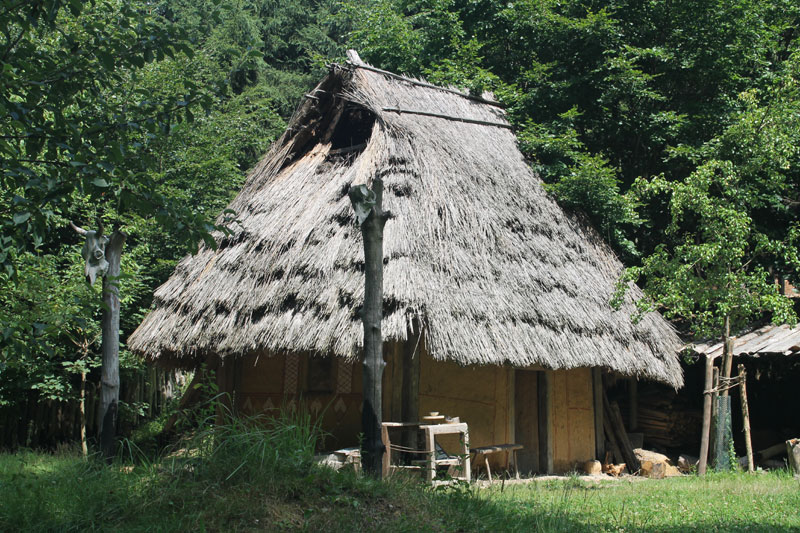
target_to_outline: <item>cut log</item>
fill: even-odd
[[[688,473],[693,471],[697,467],[699,459],[695,457],[687,455],[680,455],[678,461],[677,467],[681,472]]]
[[[786,444],[782,442],[783,443],[776,444],[765,449],[758,451],[757,453],[758,459],[762,461],[783,455],[787,451]]]
[[[786,440],[786,447],[789,465],[796,477],[800,477],[800,438]]]
[[[599,460],[589,460],[584,463],[584,472],[589,475],[597,475],[602,473],[602,466]]]

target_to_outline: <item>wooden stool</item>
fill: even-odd
[[[513,460],[513,464],[515,469],[515,478],[519,480],[519,474],[517,462],[517,457],[516,453],[518,449],[523,449],[523,445],[517,444],[500,444],[495,445],[473,448],[469,451],[476,455],[483,455],[485,464],[487,471],[487,475],[490,482],[492,481],[492,475],[488,456],[492,454],[504,452],[508,453],[506,464],[506,470],[509,466],[509,460]]]

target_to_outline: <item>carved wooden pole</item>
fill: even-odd
[[[101,348],[102,356],[100,407],[97,413],[98,436],[102,454],[109,460],[114,454],[114,440],[116,433],[119,393],[119,332],[120,304],[118,283],[122,250],[127,235],[116,229],[109,238],[103,235],[102,228],[98,232],[85,230],[69,222],[72,228],[86,239],[83,247],[82,254],[86,262],[85,273],[88,283],[93,284],[98,276],[102,276],[102,292],[103,304],[101,324],[102,336]]]
[[[120,384],[119,375],[119,336],[120,304],[118,283],[120,272],[121,252],[127,236],[119,230],[115,230],[106,246],[105,255],[109,265],[108,270],[103,279],[102,342],[101,349],[102,355],[100,408],[98,414],[98,427],[101,451],[105,457],[110,459],[114,454],[114,440],[116,433]]]
[[[364,331],[363,362],[363,395],[362,428],[364,439],[362,446],[362,465],[365,472],[377,476],[381,475],[382,454],[384,450],[381,437],[382,403],[382,376],[385,365],[383,357],[383,347],[381,327],[383,292],[383,230],[390,213],[382,211],[382,196],[383,184],[379,178],[374,178],[372,190],[363,185],[351,187],[348,193],[361,229],[364,245],[365,273],[365,286],[364,303],[361,312]]]

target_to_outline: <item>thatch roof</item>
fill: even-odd
[[[232,236],[217,235],[218,249],[205,248],[181,261],[170,279],[155,292],[155,307],[128,341],[128,347],[149,357],[189,365],[210,353],[226,356],[257,352],[310,351],[354,358],[362,344],[362,327],[355,310],[363,300],[363,248],[347,193],[349,186],[383,176],[385,206],[393,215],[385,227],[384,339],[405,340],[415,323],[424,329],[427,349],[434,358],[481,364],[541,365],[555,369],[594,365],[680,387],[683,377],[675,354],[681,342],[667,321],[654,312],[633,325],[631,302],[615,312],[608,303],[623,266],[597,233],[580,219],[564,212],[548,195],[520,153],[502,109],[492,103],[379,72],[363,64],[331,67],[329,75],[306,97],[284,133],[250,175],[242,191],[230,205],[239,217]]]

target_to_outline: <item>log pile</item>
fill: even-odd
[[[692,447],[697,443],[702,421],[702,413],[698,410],[682,405],[670,395],[658,394],[649,394],[641,396],[638,412],[639,431],[643,433],[647,444],[668,448]]]

